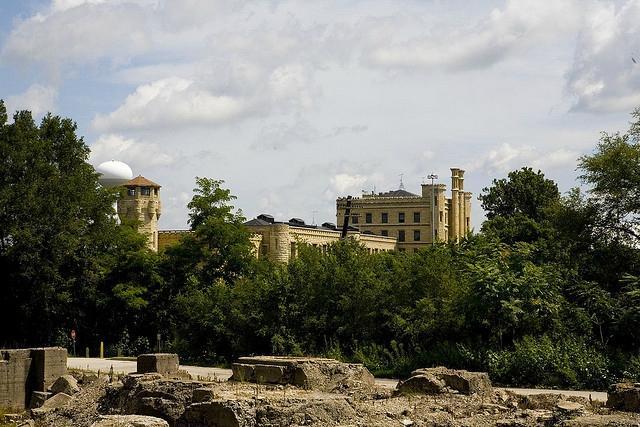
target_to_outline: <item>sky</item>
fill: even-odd
[[[234,203],[249,219],[266,212],[283,221],[298,216],[310,223],[335,222],[335,197],[398,189],[401,177],[407,190],[418,193],[425,176],[434,173],[450,188],[450,167],[465,168],[465,190],[474,192],[472,224],[478,230],[484,217],[477,195],[494,180],[526,165],[541,170],[565,192],[578,184],[577,158],[593,151],[601,132],[627,131],[631,113],[640,100],[640,0],[606,1],[586,0],[448,1],[307,0],[303,1],[139,0],[0,0],[0,94],[10,111],[30,109],[38,120],[47,112],[72,118],[91,150],[91,164],[113,159],[127,162],[134,171],[162,185],[161,229],[187,229],[187,208],[197,176],[221,179],[237,198]]]

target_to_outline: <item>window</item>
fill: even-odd
[[[357,215],[353,215],[352,218],[352,224],[358,224],[359,220]]]
[[[384,223],[388,223],[388,213],[384,212],[381,215],[381,222]]]
[[[439,213],[439,219],[441,223],[443,220],[443,213],[441,210]]]
[[[370,213],[366,213],[365,216],[365,222],[368,224],[372,223],[372,214]]]
[[[388,236],[388,230],[381,230],[381,232],[380,232],[382,236]]]
[[[128,191],[127,192],[129,196],[135,196],[136,194],[135,188],[128,188]]]
[[[150,187],[141,187],[141,195],[145,196],[149,196],[151,195],[151,191]]]
[[[400,242],[404,242],[405,240],[405,231],[403,230],[399,230],[398,233],[398,241]]]
[[[420,223],[420,216],[421,218],[420,212],[414,212],[413,215],[413,222],[416,223]]]
[[[416,241],[420,241],[420,230],[414,230],[413,233],[413,240]]]
[[[405,214],[404,212],[400,212],[399,214],[398,212],[398,222],[400,223],[404,223],[405,221]]]

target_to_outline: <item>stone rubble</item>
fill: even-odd
[[[408,380],[399,383],[396,391],[376,387],[366,369],[360,365],[345,364],[329,359],[293,358],[260,358],[241,359],[233,373],[253,373],[241,381],[198,381],[176,378],[158,373],[132,374],[110,380],[107,374],[85,381],[87,374],[73,373],[79,380],[80,391],[72,395],[58,393],[44,402],[42,406],[18,416],[14,421],[16,425],[70,427],[176,427],[341,426],[527,426],[640,426],[640,414],[603,407],[601,402],[552,394],[521,396],[502,390],[493,390],[486,373],[450,370],[442,367],[416,370]],[[627,392],[636,386],[619,386],[614,390]],[[305,380],[300,382],[302,372]]]

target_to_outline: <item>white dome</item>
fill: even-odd
[[[99,181],[104,187],[112,187],[121,185],[133,178],[133,173],[130,167],[125,163],[115,160],[111,160],[100,164],[95,170],[100,174]]]

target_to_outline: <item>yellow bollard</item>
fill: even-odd
[[[102,340],[100,343],[100,358],[103,359],[104,357],[104,344]]]

